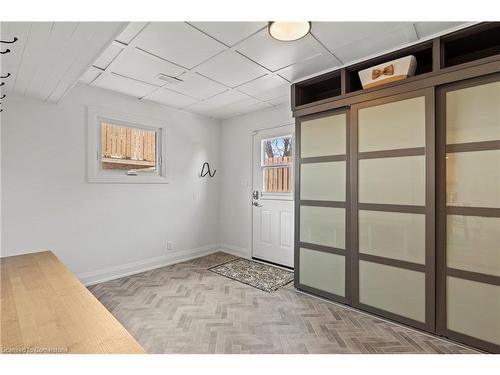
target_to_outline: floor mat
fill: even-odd
[[[276,267],[253,261],[241,258],[219,265],[209,268],[212,271],[218,274],[267,292],[273,292],[293,281],[294,277],[293,272],[284,270]]]

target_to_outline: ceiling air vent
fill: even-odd
[[[157,75],[157,78],[164,81],[168,84],[178,84],[182,82],[184,82],[183,81],[177,78],[160,73],[160,74]]]

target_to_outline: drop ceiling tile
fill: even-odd
[[[230,87],[235,87],[266,74],[266,70],[246,58],[235,52],[228,50],[205,62],[196,68],[196,71],[218,82]]]
[[[112,43],[97,59],[94,63],[93,65],[102,69],[106,69],[111,62],[118,56],[123,49],[123,46],[121,46],[117,43]]]
[[[162,73],[169,76],[176,77],[186,71],[182,68],[157,57],[136,49],[128,49],[121,54],[110,69],[115,73],[158,86],[163,86],[166,82],[158,78],[158,74]]]
[[[262,102],[250,97],[245,97],[226,105],[221,106],[219,105],[212,108],[197,108],[198,104],[195,105],[188,108],[187,109],[204,115],[218,119],[225,119],[248,113],[259,110],[272,107],[270,104]]]
[[[103,88],[119,92],[138,98],[144,97],[149,93],[153,91],[156,87],[145,83],[111,73],[112,74],[104,74],[102,75],[91,84],[91,85]]]
[[[142,29],[147,23],[148,22],[130,22],[125,29],[116,39],[118,41],[125,44],[129,44],[134,38]]]
[[[394,30],[388,33],[373,35],[362,40],[342,47],[334,52],[336,56],[340,58],[345,63],[351,63],[362,58],[366,58],[373,55],[378,55],[384,52],[409,43],[408,36],[402,29]]]
[[[249,113],[258,110],[272,107],[272,105],[268,103],[258,101],[252,98],[247,98],[232,104],[229,108],[237,112],[244,114],[245,113]]]
[[[268,103],[274,106],[277,106],[285,103],[289,103],[288,104],[291,109],[291,94],[284,96],[268,101]]]
[[[191,22],[191,24],[221,42],[229,46],[233,46],[233,45],[261,29],[267,26],[267,22]]]
[[[222,93],[195,104],[185,109],[187,110],[202,114],[209,115],[209,116],[217,110],[220,110],[225,107],[229,108],[234,104],[240,101],[247,99],[253,99],[254,102],[258,102],[257,100],[250,97],[244,94],[234,90],[229,90]]]
[[[290,66],[276,72],[282,77],[292,82],[296,81],[303,78],[317,73],[323,71],[331,69],[341,65],[339,61],[330,54],[326,53],[321,55],[313,57],[312,58]]]
[[[161,88],[145,97],[144,99],[156,102],[162,104],[177,108],[183,108],[193,104],[199,100],[184,95],[179,93],[174,92],[167,89]]]
[[[102,71],[94,67],[91,67],[80,77],[79,82],[86,84],[90,84],[93,81],[102,73]]]
[[[312,26],[311,31],[316,38],[332,52],[335,54],[336,50],[347,45],[351,45],[355,42],[362,40],[369,37],[387,33],[391,31],[402,27],[406,25],[411,25],[411,23],[406,22],[312,22]]]
[[[168,85],[167,88],[174,91],[199,99],[205,99],[223,92],[228,88],[199,74],[192,72],[188,72],[178,77],[178,78],[183,81],[177,84]]]
[[[417,22],[414,24],[419,38],[427,37],[427,36],[442,32],[442,31],[459,26],[465,22]]]
[[[267,28],[249,38],[236,46],[236,50],[270,70],[275,71],[284,67],[307,59],[320,54],[324,53],[324,48],[310,35],[293,42],[283,42],[273,39],[268,33]]]
[[[256,98],[260,100],[267,101],[287,94],[290,90],[290,86],[288,82],[284,79],[278,76],[268,75],[255,80],[238,87],[238,90]]]
[[[140,48],[174,63],[190,69],[227,48],[227,47],[184,22],[152,22],[135,38],[134,43]]]

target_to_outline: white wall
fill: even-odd
[[[217,248],[218,186],[222,168],[219,164],[220,125],[218,121],[151,103],[141,102],[104,90],[78,85],[57,105],[11,95],[3,105],[1,137],[2,147],[2,257],[50,248],[75,273],[85,282],[92,282],[168,263],[183,258],[208,252]],[[90,184],[86,182],[86,109],[87,105],[96,105],[147,117],[163,120],[167,126],[167,143],[169,184]],[[218,171],[217,177],[199,179],[198,174],[205,159]],[[173,241],[174,251],[166,251],[166,240]]]
[[[220,149],[220,171],[219,239],[222,249],[245,256],[250,256],[251,233],[250,228],[252,167],[251,163],[252,155],[252,132],[255,130],[271,128],[285,125],[294,124],[290,104],[286,103],[280,106],[248,114],[223,121],[221,125]]]

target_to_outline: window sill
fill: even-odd
[[[126,184],[168,184],[169,182],[166,177],[158,176],[136,176],[118,175],[114,176],[104,175],[100,175],[96,176],[88,177],[87,180],[88,183],[103,183]]]

